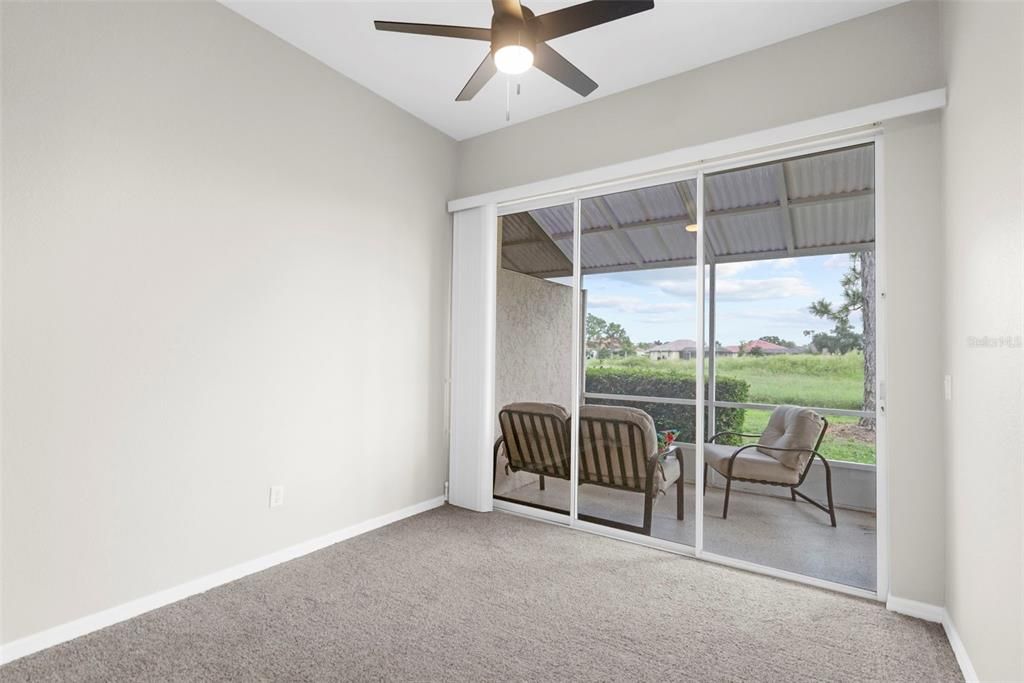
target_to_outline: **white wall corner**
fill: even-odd
[[[79,637],[214,588],[373,530],[444,505],[443,495],[332,532],[190,581],[45,630],[4,644],[0,645],[0,665]]]
[[[890,611],[935,623],[942,623],[945,615],[945,608],[928,603],[902,598],[889,594],[886,601],[886,608]]]
[[[965,680],[969,683],[978,681],[979,679],[963,643],[948,611],[942,607],[928,603],[897,597],[890,594],[886,602],[886,608],[891,611],[927,621],[941,624],[943,628]]]
[[[979,678],[968,655],[967,651],[963,643],[948,611],[944,609],[943,614],[942,622],[941,622],[964,678],[967,683],[979,682]]]

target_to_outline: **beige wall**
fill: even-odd
[[[944,86],[938,37],[938,14],[935,2],[910,2],[639,87],[459,143],[458,196],[466,196],[646,156],[699,143],[714,141]]]
[[[943,117],[946,300],[947,304],[946,367],[952,378],[952,400],[946,404],[945,437],[948,441],[948,531],[946,599],[949,613],[982,680],[1024,680],[1024,600],[1022,465],[1024,458],[1024,399],[1024,347],[998,344],[1002,336],[1019,342],[1024,333],[1024,172],[1024,3],[957,2],[943,5],[944,53],[948,75],[948,105]],[[996,347],[972,345],[971,338],[995,339]]]
[[[572,392],[572,288],[505,269],[499,267],[497,279],[495,378],[495,409],[513,402],[526,401],[553,402],[570,409]],[[522,472],[506,477],[500,463],[494,488],[498,492],[504,492],[536,480],[537,476]],[[500,435],[500,428],[495,422],[495,438]]]
[[[2,640],[6,642],[441,494],[448,460],[443,408],[450,267],[450,220],[444,204],[452,189],[455,154],[453,141],[215,3],[3,3],[3,588]],[[285,485],[285,506],[268,510],[268,486]]]

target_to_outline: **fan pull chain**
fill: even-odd
[[[510,122],[511,86],[511,79],[506,77],[506,122]],[[517,81],[515,90],[517,96],[521,95],[521,83]]]

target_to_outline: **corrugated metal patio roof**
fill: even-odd
[[[869,144],[706,176],[705,253],[708,261],[719,263],[850,252],[874,248],[874,148]],[[581,267],[584,274],[696,265],[696,233],[685,232],[685,226],[696,222],[695,179],[586,199],[581,204]],[[502,267],[539,277],[560,277],[572,274],[572,210],[569,204],[503,216],[502,226]]]

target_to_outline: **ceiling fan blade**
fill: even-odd
[[[478,67],[457,97],[455,101],[468,101],[472,99],[493,76],[497,70],[492,53],[488,52],[484,59]]]
[[[486,41],[491,41],[491,32],[489,28],[442,25],[414,23],[383,21],[374,21],[376,30],[404,33]]]
[[[585,29],[652,9],[654,5],[654,0],[593,0],[535,17],[530,22],[536,26],[538,40],[547,40],[566,35]]]
[[[521,21],[523,18],[523,11],[519,0],[492,0],[492,6],[496,15],[505,15],[510,16]]]
[[[534,56],[534,66],[579,94],[585,97],[598,87],[596,83],[559,53],[545,43],[537,43]]]

